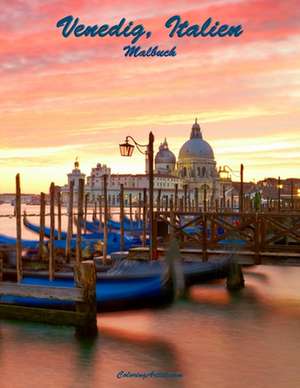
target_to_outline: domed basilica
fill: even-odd
[[[200,126],[196,119],[191,129],[190,138],[184,143],[180,149],[177,164],[175,155],[169,148],[166,140],[160,145],[159,150],[155,157],[155,170],[156,174],[163,174],[176,175],[180,180],[182,185],[186,184],[189,190],[193,190],[198,187],[200,194],[206,185],[207,197],[213,199],[219,196],[220,187],[219,176],[217,172],[216,164],[212,147],[203,138]]]
[[[200,126],[196,119],[191,129],[190,138],[184,143],[180,149],[177,162],[174,153],[170,150],[166,139],[160,144],[159,149],[155,157],[154,190],[156,199],[159,195],[167,202],[174,197],[175,187],[177,186],[179,199],[183,198],[186,184],[189,199],[195,199],[195,193],[198,188],[198,198],[203,201],[205,189],[207,201],[212,202],[220,198],[221,188],[222,183],[217,172],[216,165],[212,148],[203,138]],[[129,195],[131,195],[132,201],[136,203],[142,198],[145,188],[149,188],[149,178],[147,169],[148,165],[147,156],[146,157],[146,169],[145,174],[121,174],[111,173],[111,169],[107,165],[99,163],[91,169],[91,174],[87,176],[86,191],[89,195],[90,201],[96,201],[99,196],[103,194],[103,176],[107,175],[107,183],[108,201],[112,206],[119,205],[121,184],[126,188],[125,203],[129,202]],[[71,180],[75,181],[75,195],[77,189],[79,177],[85,179],[85,175],[81,173],[78,161],[75,161],[75,168],[68,176],[68,184],[62,188],[62,193],[66,201]]]

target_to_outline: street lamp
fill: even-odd
[[[133,153],[134,149],[134,145],[130,144],[128,138],[130,137],[127,137],[125,141],[125,143],[120,144],[119,147],[121,156],[131,157]]]
[[[230,171],[234,171],[228,166],[226,165],[224,166],[219,168],[219,177],[223,180],[230,180],[231,176],[230,175]]]
[[[131,157],[133,153],[135,146],[141,154],[146,155],[148,160],[148,168],[149,190],[149,217],[150,231],[149,235],[150,239],[150,260],[156,258],[156,250],[154,246],[153,235],[154,237],[154,221],[153,223],[154,216],[153,207],[153,203],[154,179],[153,159],[154,151],[153,147],[154,143],[154,136],[151,131],[149,134],[149,139],[148,144],[145,145],[137,143],[135,139],[131,136],[126,136],[125,142],[119,145],[120,152],[121,156]],[[135,144],[130,144],[129,141],[130,140]]]

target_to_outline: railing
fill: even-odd
[[[267,255],[293,257],[300,257],[300,215],[296,212],[242,212],[244,213],[227,211],[221,212],[191,212],[170,211],[166,212],[156,212],[155,217],[156,223],[162,222],[168,225],[169,232],[164,236],[166,240],[172,236],[177,238],[181,243],[181,248],[196,248],[201,249],[203,260],[207,260],[208,254],[215,252],[224,250],[229,251],[230,250],[241,254],[246,253],[254,256],[256,263],[261,263],[261,257]],[[194,227],[192,232],[187,229],[190,227]]]

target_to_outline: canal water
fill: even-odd
[[[280,388],[298,388],[300,384],[300,267],[282,267],[260,266],[245,269],[246,288],[238,294],[230,295],[222,282],[194,287],[186,300],[180,301],[165,309],[103,314],[98,315],[99,337],[93,341],[85,341],[77,339],[72,328],[10,321],[0,321],[0,388],[41,388],[54,387],[58,388],[131,387],[138,386],[147,387]],[[153,371],[157,373],[176,372],[177,378],[142,377],[123,377],[127,372],[145,374]],[[0,233],[13,233],[13,223],[0,219]]]

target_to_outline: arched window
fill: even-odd
[[[187,175],[187,171],[186,167],[183,167],[183,177],[186,177]]]
[[[201,169],[199,166],[197,169],[197,174],[200,178],[201,174]]]
[[[204,167],[202,167],[202,175],[203,177],[206,176],[206,168]]]

